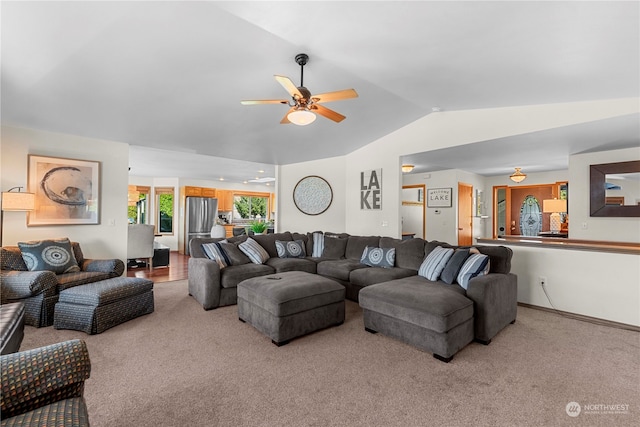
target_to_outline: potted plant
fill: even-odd
[[[269,226],[269,222],[262,221],[258,220],[253,220],[249,225],[249,229],[255,234],[264,234]]]

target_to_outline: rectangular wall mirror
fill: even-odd
[[[640,217],[640,161],[633,161],[591,165],[590,170],[590,216],[595,217]]]

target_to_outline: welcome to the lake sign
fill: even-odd
[[[360,190],[360,204],[362,210],[381,210],[382,176],[382,169],[375,169],[361,172],[360,177],[360,181],[361,185]]]
[[[427,207],[452,207],[452,202],[451,198],[452,194],[452,188],[437,188],[433,189],[427,189]]]

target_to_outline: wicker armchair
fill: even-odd
[[[77,242],[71,242],[73,251],[81,271],[61,274],[56,274],[50,271],[28,271],[27,267],[23,260],[19,247],[15,246],[2,247],[0,254],[0,286],[0,304],[22,301],[25,305],[25,324],[37,327],[49,326],[53,324],[54,307],[60,292],[67,288],[120,276],[124,273],[124,261],[117,259],[85,259],[80,246]]]
[[[1,385],[0,408],[2,418],[1,426],[89,426],[89,420],[85,401],[83,396],[85,380],[90,376],[91,366],[88,352],[85,342],[81,340],[71,340],[31,350],[0,356]]]

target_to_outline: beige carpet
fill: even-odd
[[[518,321],[497,335],[489,346],[472,343],[446,364],[421,351],[382,335],[365,333],[359,306],[348,300],[345,324],[303,337],[279,348],[249,325],[238,321],[236,305],[205,312],[187,292],[186,280],[155,284],[155,312],[93,336],[76,331],[26,327],[22,350],[74,338],[86,339],[92,362],[92,373],[84,388],[92,426],[516,426],[623,426],[640,425],[640,333],[585,323],[529,308],[519,308]],[[573,400],[581,405],[582,412],[575,418],[567,416],[566,405]],[[625,413],[612,413],[602,405],[629,405]]]

